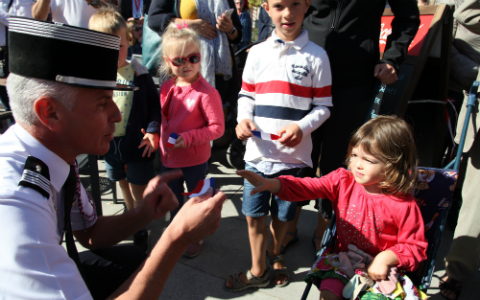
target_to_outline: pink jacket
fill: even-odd
[[[211,155],[211,150],[210,141],[214,140],[222,136],[225,128],[224,117],[221,98],[217,90],[210,85],[202,76],[190,86],[176,86],[173,78],[162,84],[160,92],[160,100],[162,119],[160,134],[160,149],[162,164],[167,167],[172,168],[178,168],[195,166],[207,162]],[[173,131],[183,138],[185,145],[184,149],[174,149],[165,147],[169,136]]]

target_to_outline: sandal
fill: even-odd
[[[448,278],[448,279],[444,281],[442,280],[439,286],[440,292],[443,297],[447,299],[452,300],[452,299],[447,297],[443,293],[444,290],[448,290],[452,292],[456,298],[452,298],[454,299],[458,299],[460,295],[461,291],[461,282],[458,281],[452,278]]]
[[[293,239],[288,242],[285,246],[283,245],[281,245],[280,252],[281,254],[285,254],[286,250],[291,246],[297,242],[298,242],[299,239],[297,233],[298,233],[298,229],[296,229],[295,233],[290,232],[286,232],[286,234],[293,235]]]
[[[275,282],[275,278],[279,275],[285,276],[286,280],[282,283],[278,284],[274,282],[276,286],[283,287],[287,285],[289,283],[290,275],[287,268],[285,267],[281,269],[274,269],[273,266],[274,263],[279,262],[283,263],[284,258],[283,254],[280,254],[280,255],[272,257],[268,257],[269,263],[272,269],[273,273],[273,279]]]
[[[267,268],[262,276],[256,278],[249,269],[246,273],[246,277],[250,283],[248,284],[244,283],[239,277],[243,272],[234,273],[232,276],[228,276],[233,278],[233,284],[231,288],[229,288],[224,285],[225,289],[229,291],[235,292],[250,288],[260,288],[268,286],[270,284],[269,273],[269,268]],[[228,277],[227,279],[228,282]]]

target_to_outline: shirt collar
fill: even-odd
[[[273,45],[275,47],[284,43],[292,45],[292,47],[296,49],[297,51],[302,49],[309,41],[309,38],[308,33],[306,30],[302,30],[302,31],[298,37],[293,41],[289,42],[285,42],[278,37],[275,30],[274,29],[271,35],[271,42]]]
[[[19,139],[25,147],[26,152],[44,162],[49,168],[50,182],[57,192],[59,192],[63,186],[67,178],[70,171],[70,165],[61,158],[53,152],[47,148],[26,131],[23,127],[16,123],[13,127],[15,133]]]

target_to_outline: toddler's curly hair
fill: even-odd
[[[368,121],[355,132],[350,141],[347,157],[347,164],[349,167],[352,149],[359,146],[369,154],[376,157],[386,164],[385,169],[385,180],[378,184],[384,194],[403,194],[410,193],[415,186],[417,174],[417,152],[413,134],[409,124],[396,116],[379,116]]]

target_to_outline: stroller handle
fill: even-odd
[[[477,98],[477,94],[480,83],[479,81],[474,81],[470,89],[469,96],[467,102],[467,110],[460,141],[457,153],[455,162],[454,167],[453,169],[458,171],[459,170],[460,162],[460,158],[462,154],[465,142],[466,136],[472,110],[475,105]]]

